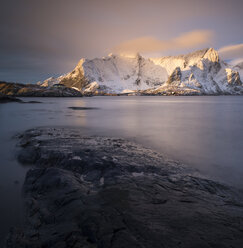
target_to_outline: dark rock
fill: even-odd
[[[242,83],[240,77],[239,72],[231,70],[231,72],[227,74],[227,78],[228,84],[232,85],[241,86],[242,86]],[[240,90],[239,88],[238,90]]]
[[[18,154],[18,158],[19,162],[21,162],[23,164],[31,164],[35,163],[35,160],[36,162],[38,156],[37,149],[34,147],[28,146]]]
[[[72,88],[66,87],[67,86],[57,87],[43,87],[39,85],[35,84],[28,84],[12,83],[0,81],[0,93],[10,96],[27,97],[80,97],[82,96],[81,92],[78,91]]]
[[[5,95],[1,93],[0,94],[0,103],[16,102],[22,103],[23,101],[20,99],[10,96]]]
[[[90,110],[97,109],[99,108],[93,107],[68,107],[69,109],[76,110]]]
[[[180,67],[176,67],[175,69],[169,77],[167,81],[167,84],[170,84],[174,82],[180,82],[181,80],[181,76],[182,76]]]
[[[21,137],[23,159],[29,151],[36,158],[32,161],[36,166],[27,173],[23,189],[26,214],[26,223],[23,230],[12,229],[7,240],[6,248],[39,247],[109,247],[113,248],[132,247],[154,248],[169,247],[242,247],[243,239],[242,230],[243,206],[243,193],[213,181],[193,176],[192,170],[175,162],[166,159],[158,153],[122,139],[99,137],[83,137],[80,131],[76,129],[52,128],[43,128],[26,131]]]
[[[28,101],[26,102],[22,102],[25,103],[43,103],[39,101]]]

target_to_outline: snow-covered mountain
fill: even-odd
[[[158,58],[144,58],[138,54],[133,56],[121,55],[115,55],[111,54],[107,57],[91,59],[81,59],[73,71],[57,78],[50,78],[41,83],[42,86],[51,86],[59,83],[79,90],[85,94],[115,94],[128,93],[155,94],[235,94],[243,94],[243,88],[240,76],[243,77],[243,64],[233,66],[229,65],[220,59],[216,50],[210,48],[197,51],[186,55],[174,56],[170,56]]]
[[[235,70],[239,72],[240,77],[242,80],[243,82],[243,61],[233,66],[233,70]]]

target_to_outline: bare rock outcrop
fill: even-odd
[[[48,248],[83,247],[116,248],[139,247],[143,248],[180,247],[188,248],[197,247],[242,247],[243,239],[242,231],[243,211],[243,199],[242,192],[212,181],[195,176],[192,170],[176,162],[168,160],[158,153],[134,143],[121,139],[101,137],[86,137],[77,129],[53,128],[32,129],[20,136],[20,143],[21,149],[18,157],[21,162],[35,165],[27,174],[23,189],[26,214],[26,222],[23,229],[17,229],[13,228],[8,237],[6,248],[35,248],[44,247]]]

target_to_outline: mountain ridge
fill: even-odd
[[[175,56],[168,56],[157,58],[145,58],[138,54],[131,56],[110,54],[106,57],[91,59],[81,59],[72,71],[57,78],[50,78],[38,84],[47,87],[57,84],[62,84],[80,91],[84,94],[96,95],[113,94],[149,94],[154,95],[161,94],[165,95],[176,94],[182,95],[193,94],[201,95],[220,94],[243,94],[243,88],[241,78],[240,79],[242,67],[232,66],[221,60],[216,50],[212,48],[207,48],[187,54]]]

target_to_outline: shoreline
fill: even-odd
[[[241,248],[243,225],[243,195],[240,191],[213,181],[194,176],[192,170],[175,162],[167,160],[158,153],[134,143],[122,139],[93,136],[84,136],[74,128],[36,128],[24,132],[20,137],[20,151],[18,159],[22,164],[36,164],[27,174],[23,188],[26,213],[26,223],[24,229],[12,229],[8,237],[7,248],[14,247],[25,247],[28,243],[32,247],[37,247],[41,244],[47,247],[66,247],[75,243],[77,247],[150,247],[194,247],[199,245],[206,247],[213,244],[220,248],[229,245]]]

